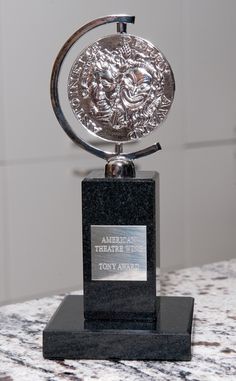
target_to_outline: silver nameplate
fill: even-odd
[[[146,226],[136,225],[91,225],[91,245],[92,267],[92,280],[127,281],[147,281],[147,253],[146,230]]]

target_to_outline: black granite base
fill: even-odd
[[[44,358],[57,360],[68,359],[111,359],[134,360],[159,360],[186,361],[191,359],[191,333],[194,299],[189,297],[156,297],[157,311],[157,317],[155,322],[145,321],[106,321],[102,320],[98,321],[93,320],[89,321],[84,320],[83,296],[71,295],[65,298],[53,316],[44,330],[43,335],[43,354]]]

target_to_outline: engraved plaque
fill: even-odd
[[[91,225],[91,247],[92,269],[92,280],[127,281],[147,281],[147,254],[146,231],[146,226],[136,225]]]

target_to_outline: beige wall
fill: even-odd
[[[159,170],[161,177],[161,263],[164,270],[196,265],[235,257],[236,237],[235,231],[236,223],[236,114],[235,101],[236,75],[235,20],[236,4],[235,0],[196,0],[140,1],[44,0],[0,0],[1,7],[0,20],[0,231],[0,303],[82,287],[82,260],[80,182],[86,171],[103,166],[103,162],[74,147],[59,127],[50,105],[49,92],[49,81],[53,62],[58,51],[66,39],[79,27],[89,20],[106,14],[127,13],[136,15],[136,24],[127,30],[148,39],[161,49],[171,64],[175,75],[177,91],[173,107],[166,123],[147,142],[159,139],[163,147],[163,151],[138,162],[139,168]],[[95,30],[78,45],[78,51],[89,42],[101,36],[116,31],[113,25]]]

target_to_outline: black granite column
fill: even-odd
[[[84,297],[84,313],[86,319],[122,319],[151,320],[156,318],[156,267],[159,263],[159,175],[155,172],[137,172],[136,178],[105,178],[102,171],[93,171],[82,183],[83,244]],[[128,255],[124,250],[137,247],[138,254],[134,253],[139,259],[133,259],[132,252]],[[121,253],[109,252],[112,250],[121,250]],[[120,272],[122,265],[127,271]],[[100,263],[96,258],[101,258]],[[117,231],[121,232],[118,237]],[[128,242],[127,246],[123,242]]]

